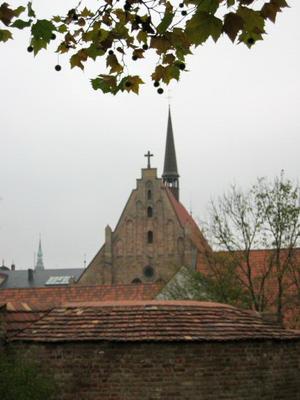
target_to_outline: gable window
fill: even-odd
[[[132,280],[133,285],[134,284],[138,284],[142,283],[140,279],[138,278],[136,278]]]
[[[147,242],[149,243],[153,243],[153,232],[152,231],[148,231],[147,234]]]
[[[148,207],[147,210],[147,215],[150,219],[153,215],[153,211],[152,207]]]
[[[145,267],[143,271],[144,276],[147,278],[152,278],[154,275],[154,269],[153,267],[148,265],[148,266]]]

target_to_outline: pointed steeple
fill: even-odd
[[[177,168],[177,164],[176,155],[173,132],[171,115],[170,106],[169,108],[168,121],[167,132],[165,153],[164,166],[162,177],[165,184],[171,191],[177,200],[179,200],[179,176]]]
[[[41,238],[40,236],[39,243],[39,244],[37,256],[37,261],[35,266],[35,270],[44,270],[43,255],[41,243]]]

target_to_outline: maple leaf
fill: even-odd
[[[135,94],[139,94],[139,89],[141,84],[145,84],[144,83],[140,77],[136,75],[134,76],[130,76],[124,77],[121,81],[119,85],[119,87],[121,91],[134,92]]]
[[[0,21],[2,21],[7,27],[11,22],[11,21],[14,17],[15,16],[14,12],[9,6],[7,3],[3,3],[0,7]]]
[[[155,49],[156,49],[157,54],[159,54],[159,55],[164,53],[172,47],[170,41],[168,40],[164,37],[152,37],[151,39],[150,46]]]
[[[51,42],[50,41],[54,30],[55,32],[56,28],[53,24],[53,23],[45,19],[41,20],[37,20],[37,21],[33,26],[32,24],[31,30],[32,36],[36,39],[42,39],[47,43]]]
[[[91,80],[92,86],[94,90],[102,90],[103,93],[111,93],[115,94],[117,89],[117,81],[115,76],[101,74],[103,75],[100,75],[96,78]]]
[[[239,31],[243,29],[244,25],[244,21],[240,16],[235,14],[236,13],[227,13],[224,18],[224,22],[223,31],[228,35],[232,42],[234,42],[236,38]]]
[[[70,59],[71,68],[73,68],[76,66],[82,69],[83,71],[84,67],[83,62],[85,62],[87,60],[88,56],[86,52],[86,49],[81,49],[80,51],[73,55],[72,56]]]
[[[109,54],[106,59],[106,63],[107,67],[110,67],[110,73],[121,73],[123,70],[123,66],[120,64],[119,63],[117,58],[115,54]]]
[[[15,20],[11,26],[12,27],[14,27],[21,30],[27,27],[31,26],[32,22],[32,20],[24,21],[20,19],[16,19],[18,20]]]
[[[271,20],[274,24],[276,20],[277,13],[281,11],[279,5],[272,3],[265,3],[261,10],[261,15],[266,19],[267,17],[270,21]]]
[[[32,7],[32,2],[28,2],[27,7],[27,11],[28,17],[30,17],[35,18],[36,16],[34,11]]]
[[[188,21],[186,27],[186,31],[189,37],[193,44],[197,46],[201,44],[207,40],[211,36],[215,42],[220,36],[222,32],[222,27],[223,25],[221,20],[212,15],[207,12],[200,11],[195,13],[193,17]]]
[[[173,7],[172,6],[170,2],[167,2],[166,5],[164,17],[162,19],[160,23],[157,27],[156,29],[159,34],[163,34],[168,28],[172,22],[174,17]]]
[[[12,35],[10,31],[8,30],[0,30],[0,42],[6,42],[10,39],[12,39]]]

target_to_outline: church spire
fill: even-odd
[[[39,244],[37,256],[37,261],[35,266],[35,270],[44,270],[43,255],[41,243],[41,237],[39,240]]]
[[[179,200],[179,176],[177,168],[176,154],[174,140],[172,124],[170,106],[169,108],[168,121],[166,143],[165,154],[163,175],[162,176],[164,184],[169,188],[177,200]]]

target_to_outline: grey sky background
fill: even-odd
[[[144,155],[149,148],[154,154],[152,165],[162,174],[168,103],[165,95],[158,95],[151,84],[142,88],[140,96],[124,94],[113,96],[93,91],[88,80],[103,71],[102,65],[91,63],[85,72],[69,69],[66,57],[60,59],[62,70],[59,74],[53,69],[58,60],[54,52],[43,52],[35,59],[25,51],[30,37],[23,33],[13,42],[0,45],[1,100],[0,115],[0,256],[8,266],[13,260],[18,268],[31,268],[41,232],[46,268],[83,266],[84,254],[91,259],[103,243],[105,225],[110,224],[114,228],[142,167],[146,166]],[[291,7],[278,16],[277,24],[268,24],[266,39],[251,50],[242,45],[232,45],[225,36],[216,45],[211,41],[196,50],[187,60],[188,72],[183,74],[180,82],[171,86],[171,105],[181,189],[181,200],[197,219],[205,219],[209,200],[221,194],[234,182],[245,188],[259,176],[275,177],[284,168],[287,177],[298,181],[300,168],[300,117],[299,113],[300,93],[300,2],[290,0]],[[47,16],[62,8],[57,0],[48,5],[34,0],[33,5]],[[138,62],[145,73],[149,71],[153,60]],[[65,1],[65,10],[77,2]],[[130,66],[130,72],[135,73],[136,63]]]

